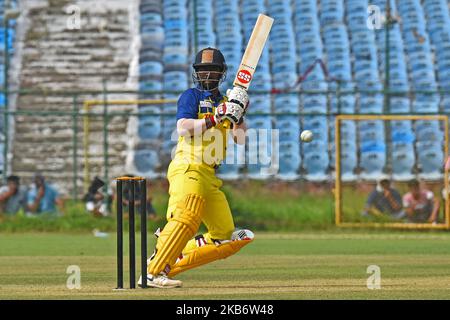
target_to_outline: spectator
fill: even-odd
[[[95,216],[99,217],[108,215],[107,204],[105,202],[105,198],[104,194],[99,189],[104,186],[104,182],[97,177],[95,177],[88,189],[88,193],[85,195],[83,199],[86,205],[87,211],[91,213]]]
[[[26,209],[26,188],[21,186],[20,185],[20,177],[13,175],[7,177],[7,185],[0,188],[0,208],[1,212],[9,215],[13,215],[18,213],[20,209]]]
[[[393,218],[398,219],[405,217],[405,213],[402,209],[402,198],[400,194],[396,189],[392,188],[391,184],[390,177],[386,175],[382,175],[378,180],[375,189],[370,194],[368,198],[362,215],[366,216],[370,214],[377,216],[387,215]]]
[[[46,182],[44,177],[39,173],[35,173],[33,180],[33,184],[27,194],[27,207],[28,215],[32,215],[44,213],[50,213],[57,214],[57,206],[60,211],[64,210],[63,209],[63,201],[59,196],[58,192],[55,187]]]
[[[439,203],[439,199],[435,199],[433,192],[425,189],[421,189],[419,181],[414,179],[408,183],[409,192],[403,196],[403,204],[409,220],[412,222],[418,222],[425,223],[423,222],[436,223],[437,221],[440,205]]]

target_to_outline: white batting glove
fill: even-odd
[[[229,102],[224,102],[216,108],[216,113],[215,111],[214,119],[216,123],[221,123],[226,119],[227,119],[232,122],[232,123],[237,124],[242,121],[244,110],[241,106],[235,103]]]
[[[234,89],[228,89],[227,92],[228,101],[239,105],[245,110],[246,110],[249,103],[249,97],[247,91],[240,87],[236,86],[232,88]]]

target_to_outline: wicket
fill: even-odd
[[[127,183],[129,195],[128,197],[129,223],[129,269],[130,289],[135,289],[136,282],[135,275],[135,206],[136,186],[139,186],[139,202],[141,221],[140,227],[141,235],[141,262],[142,288],[147,288],[147,213],[146,207],[147,199],[146,179],[141,177],[120,177],[116,179],[117,185],[117,270],[117,289],[123,289],[123,189],[122,191],[123,182]]]

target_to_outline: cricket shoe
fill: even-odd
[[[161,274],[157,276],[155,276],[148,274],[147,277],[147,287],[166,288],[173,288],[182,287],[182,281],[168,278],[166,275]],[[142,286],[142,276],[139,277],[138,284],[141,288]]]
[[[239,240],[253,240],[254,238],[254,233],[251,231],[247,229],[240,229],[242,230],[237,230],[232,233],[231,238],[232,241]]]

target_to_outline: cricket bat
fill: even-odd
[[[234,86],[238,86],[246,90],[248,90],[264,47],[271,29],[274,19],[263,14],[259,14],[246,48],[233,83]],[[230,126],[230,121],[225,119],[223,126],[227,130]]]

